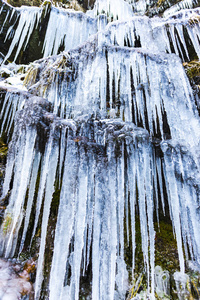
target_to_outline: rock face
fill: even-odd
[[[33,0],[29,1],[25,0],[9,0],[6,2],[14,7],[19,7],[23,5],[30,6],[40,6],[42,3],[42,1],[38,0]]]
[[[54,4],[62,7],[63,6],[66,8],[72,8],[76,10],[82,8],[85,10],[93,8],[95,0],[56,0],[52,2],[54,3]],[[24,0],[9,0],[6,2],[15,7],[19,7],[23,5],[30,6],[40,6],[43,2],[44,1],[38,0],[30,0],[32,1]]]
[[[167,299],[198,298],[199,292],[198,284],[200,259],[199,213],[200,177],[199,159],[200,123],[198,110],[199,98],[198,88],[200,45],[199,8],[177,12],[164,18],[134,15],[133,9],[141,13],[153,11],[155,2],[138,2],[118,0],[79,2],[85,8],[91,7],[86,13],[55,7],[48,1],[40,7],[26,7],[14,8],[1,0],[0,19],[2,25],[0,34],[2,58],[0,92],[0,149],[5,150],[3,165],[3,183],[1,197],[0,255],[5,258],[21,257],[38,259],[34,287],[34,299],[68,300],[89,299],[95,300],[144,299]],[[19,291],[21,297],[31,291]],[[32,64],[19,66],[23,62]]]

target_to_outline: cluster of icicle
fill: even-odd
[[[7,13],[4,24],[2,25],[1,32],[2,32],[7,21],[11,22],[12,26],[8,28],[5,40],[10,40],[10,46],[7,54],[4,60],[5,62],[15,52],[14,61],[16,61],[20,52],[25,50],[35,29],[40,27],[45,14],[49,14],[48,23],[45,36],[43,43],[43,58],[52,55],[57,54],[61,46],[67,51],[76,47],[87,40],[90,36],[100,31],[104,33],[98,35],[99,43],[109,43],[121,46],[140,47],[152,51],[163,51],[169,53],[175,53],[181,57],[183,61],[191,59],[187,48],[193,46],[196,53],[200,57],[199,44],[199,9],[190,10],[186,10],[164,19],[158,18],[149,19],[148,17],[134,17],[133,11],[127,8],[128,3],[122,0],[117,0],[120,2],[118,6],[114,1],[101,1],[96,2],[94,9],[87,14],[80,12],[70,11],[49,6],[37,8],[33,7],[23,7],[16,9],[7,9]],[[108,19],[105,14],[98,14],[99,8],[101,13],[107,12],[109,16],[114,12],[115,18],[122,21],[116,22],[109,24],[106,30],[104,31]],[[0,14],[4,12],[4,3],[2,4]],[[124,3],[124,7],[122,7],[121,3]],[[109,9],[105,9],[108,5]]]
[[[15,51],[14,62],[18,58],[20,51],[24,51],[27,47],[34,29],[40,28],[42,20],[48,15],[48,24],[43,44],[43,56],[46,57],[50,55],[57,54],[61,45],[64,45],[64,50],[66,51],[73,48],[86,41],[90,35],[94,34],[99,30],[104,28],[107,23],[106,17],[100,15],[99,17],[94,18],[90,17],[83,13],[71,10],[62,9],[62,8],[51,7],[51,3],[47,3],[45,6],[37,7],[28,7],[24,6],[14,9],[7,9],[7,4],[3,2],[0,10],[0,14],[3,13],[5,8],[7,10],[7,14],[3,26],[2,24],[1,33],[3,30],[5,25],[8,20],[13,25],[8,28],[4,42],[8,40],[11,41],[9,50],[4,60],[5,62]]]
[[[169,8],[163,13],[164,17],[170,16],[169,15],[174,13],[183,9],[190,9],[194,7],[199,4],[198,0],[183,0],[179,2]]]
[[[49,300],[79,299],[80,277],[87,273],[88,268],[92,266],[92,300],[124,299],[128,286],[128,273],[124,256],[124,235],[132,246],[132,272],[134,277],[135,261],[135,225],[136,207],[138,205],[144,266],[147,277],[147,291],[154,299],[155,281],[154,262],[155,248],[154,211],[165,210],[165,190],[177,245],[181,272],[185,271],[184,255],[200,265],[200,238],[198,230],[199,222],[199,193],[200,181],[198,148],[200,139],[200,123],[191,87],[183,69],[181,59],[189,59],[188,40],[184,35],[186,30],[191,43],[199,58],[199,24],[195,20],[192,24],[187,21],[199,15],[198,9],[191,11],[184,11],[166,20],[155,19],[151,20],[145,17],[134,17],[126,21],[117,21],[108,25],[105,29],[93,37],[85,44],[69,52],[41,60],[32,65],[26,79],[26,83],[31,93],[37,93],[37,96],[10,90],[6,95],[1,110],[1,131],[9,134],[13,131],[8,158],[2,198],[10,192],[9,204],[3,218],[11,220],[5,231],[5,221],[1,228],[1,255],[9,257],[23,250],[27,236],[31,214],[35,214],[31,243],[41,222],[41,238],[35,286],[35,299],[39,299],[43,280],[46,240],[52,199],[57,183],[60,191],[60,198],[56,226],[49,286]],[[63,36],[58,34],[59,21],[65,23],[72,16],[71,26],[77,29],[73,43],[65,47],[73,48],[84,40],[79,40],[82,29],[86,40],[91,33],[92,27],[77,28],[77,20],[84,22],[88,17],[80,13],[62,12],[60,10],[55,23],[48,22],[48,28],[53,28],[57,34],[47,34],[45,40],[45,55],[56,54]],[[158,134],[163,157],[157,155],[151,139]],[[47,103],[36,96],[46,97],[51,104],[51,113],[46,109]],[[31,36],[28,29],[18,47]],[[29,17],[23,24],[32,24]],[[161,198],[162,208],[159,208],[159,193]],[[51,16],[59,11],[52,9]],[[33,18],[38,18],[39,8]],[[17,28],[13,41],[16,42]],[[44,146],[40,146],[43,137]],[[113,1],[109,1],[111,9]],[[72,43],[69,37],[66,41]],[[134,49],[139,44],[140,48]]]

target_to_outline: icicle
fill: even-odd
[[[107,275],[104,279],[101,274],[101,270],[104,265],[102,261],[102,268],[100,265],[100,270],[99,274],[100,280],[100,291],[99,295],[98,299],[102,299],[102,297],[105,297],[106,291],[110,300],[114,298],[115,280],[116,267],[117,257],[117,253],[119,256],[119,249],[117,252],[117,247],[119,248],[119,228],[117,228],[119,224],[117,224],[117,210],[118,200],[117,198],[119,190],[118,191],[116,172],[116,161],[115,161],[113,145],[109,144],[108,151],[107,149],[108,157],[108,190],[110,195],[108,195],[109,198],[109,206],[106,206],[107,203],[105,203],[104,214],[107,220],[108,224],[108,228],[104,229],[107,231],[105,238],[110,238],[109,249],[107,255],[110,256],[110,262],[108,257],[108,261],[104,261],[104,264],[110,264],[110,265],[107,271]],[[96,196],[98,197],[97,200],[98,202],[100,199],[100,190],[97,190]],[[94,288],[94,282],[95,284],[94,278],[95,268],[93,268],[93,290]],[[105,191],[103,200],[107,202],[106,191]],[[101,290],[103,290],[105,294],[102,294]],[[99,177],[98,180],[101,181],[101,177]],[[96,258],[96,254],[93,260],[93,262]],[[98,187],[101,187],[100,182]],[[108,282],[111,284],[108,286]],[[101,248],[100,251],[101,254]]]
[[[7,92],[5,97],[1,111],[0,117],[2,121],[0,134],[1,136],[4,131],[9,137],[11,129],[13,125],[15,116],[17,111],[22,109],[24,105],[25,101],[25,96],[20,94],[11,92]]]
[[[151,171],[154,167],[156,165],[152,165],[152,158],[151,149],[150,147],[149,152],[150,155],[146,155],[147,160],[146,173],[145,188],[146,186],[146,197],[147,209],[148,223],[149,239],[150,257],[151,277],[151,294],[154,298],[154,291],[155,287],[154,278],[155,256],[155,235],[153,217],[154,208],[153,197],[153,178],[155,184],[155,180],[153,177],[152,171]]]
[[[86,229],[86,216],[87,194],[87,190],[88,178],[87,174],[88,172],[87,167],[88,160],[85,154],[83,149],[81,149],[80,157],[78,175],[77,173],[78,179],[77,195],[76,206],[76,214],[74,228],[74,250],[73,257],[72,274],[71,278],[70,289],[71,297],[77,300],[79,299],[79,289],[80,273],[80,269],[82,258],[82,253],[84,246],[84,233]]]
[[[15,34],[13,38],[8,52],[4,59],[4,63],[11,56],[16,46],[17,46],[17,50],[15,54],[14,61],[17,59],[19,54],[22,49],[25,50],[26,47],[29,41],[31,35],[34,29],[34,26],[38,18],[39,19],[40,19],[42,12],[42,8],[28,7],[20,9],[20,17],[18,26],[15,32]]]
[[[46,186],[47,182],[48,174],[50,166],[50,161],[51,153],[53,150],[54,128],[52,128],[50,138],[49,136],[49,140],[46,146],[45,152],[42,163],[41,177],[39,187],[37,198],[36,207],[36,211],[34,223],[34,227],[31,240],[32,242],[33,238],[35,235],[38,223],[40,212],[44,195],[45,195]],[[52,125],[55,126],[55,124]]]
[[[26,237],[27,232],[29,224],[33,203],[35,190],[37,177],[38,175],[38,171],[40,162],[41,154],[36,152],[35,157],[32,170],[31,171],[32,176],[31,178],[29,190],[27,205],[26,210],[26,214],[24,224],[23,232],[20,245],[19,254],[20,254],[23,249],[24,244]]]
[[[188,25],[187,29],[188,33],[193,45],[199,59],[200,59],[200,49],[199,51],[200,45],[200,29],[199,24],[197,24],[189,27]],[[199,15],[198,16],[199,18]]]
[[[59,164],[59,177],[60,183],[61,185],[62,177],[62,171],[64,163],[65,155],[66,147],[66,143],[65,141],[67,128],[65,127],[64,127],[61,133],[60,151],[59,155],[60,159]]]
[[[96,16],[100,14],[104,13],[108,16],[109,20],[116,19],[114,20],[128,19],[133,16],[133,11],[132,6],[127,3],[126,1],[122,0],[97,0],[95,3],[93,10],[87,12],[89,15]]]
[[[64,44],[64,51],[75,48],[77,46],[88,39],[89,36],[96,33],[98,29],[97,26],[97,19],[91,18],[86,16],[82,13],[69,10],[64,10],[53,7],[51,10],[50,16],[44,42],[43,49],[44,53],[43,56],[46,57],[53,54],[57,54],[59,49],[62,44]]]
[[[8,257],[14,255],[16,245],[17,241],[18,233],[22,220],[23,214],[23,207],[30,176],[31,168],[34,156],[34,148],[36,136],[36,131],[32,130],[28,130],[25,133],[23,129],[20,136],[18,140],[17,150],[15,154],[14,175],[15,175],[13,185],[12,191],[10,197],[9,204],[6,211],[6,215],[5,219],[9,217],[11,218],[11,222],[9,228],[6,229],[6,233],[7,237],[5,239],[5,257]],[[4,232],[4,224],[2,230]],[[7,170],[10,174],[10,170],[10,169]],[[9,178],[11,179],[10,175],[9,173]],[[4,234],[3,232],[0,234]]]
[[[94,186],[95,162],[92,151],[88,157],[87,156],[88,162],[88,166],[87,175],[88,179],[87,186],[87,195],[86,216],[86,223],[84,236],[85,240],[84,247],[84,252],[83,267],[84,265],[83,272],[83,276],[85,276],[85,274],[88,268],[90,261],[90,252],[92,241],[92,232],[93,220],[94,206],[93,208],[94,200]]]
[[[144,260],[144,262],[147,274],[147,278],[148,290],[149,288],[149,269],[148,248],[148,235],[147,220],[146,216],[147,216],[145,196],[145,187],[144,189],[145,181],[145,174],[146,170],[145,161],[146,157],[145,156],[144,157],[142,151],[141,153],[137,153],[137,159],[139,163],[137,165],[137,176],[138,196],[139,209],[140,221],[140,226],[142,245],[142,249]],[[144,169],[143,167],[144,164]]]
[[[77,172],[77,154],[75,145],[74,141],[70,141],[68,138],[67,155],[65,161],[64,172],[63,176],[65,179],[65,184],[62,185],[59,208],[54,244],[54,251],[51,270],[49,288],[50,292],[49,299],[51,300],[58,299],[62,299],[62,295],[65,292],[66,288],[64,288],[64,281],[66,269],[66,265],[69,254],[69,248],[71,240],[73,236],[74,230],[74,224],[76,201],[76,188],[75,190],[76,182],[75,180]],[[70,295],[66,295],[70,300]],[[63,236],[65,237],[63,240]]]
[[[158,180],[160,192],[162,207],[164,215],[165,215],[165,205],[164,198],[163,185],[162,170],[161,164],[161,160],[160,158],[156,158],[156,168],[158,176]]]
[[[136,195],[136,165],[135,148],[134,150],[133,145],[130,144],[128,150],[128,176],[129,182],[130,198],[129,202],[130,202],[131,225],[132,248],[132,275],[134,279],[135,260],[135,250],[136,246],[135,235],[135,215]]]
[[[190,60],[188,51],[185,40],[183,32],[183,26],[181,24],[177,24],[176,27],[177,32],[178,30],[178,35],[181,41],[185,51],[187,59]],[[182,56],[183,61],[184,61],[184,57]],[[181,49],[179,46],[179,50],[181,51]]]
[[[10,10],[8,10],[6,16],[2,25],[2,29],[1,27],[0,33],[2,33],[4,26],[8,19],[10,14]],[[3,7],[2,8],[3,10]]]
[[[44,204],[42,221],[41,230],[41,237],[39,255],[37,266],[37,271],[35,285],[35,299],[39,299],[40,293],[41,288],[43,280],[43,272],[44,258],[46,239],[48,222],[49,218],[51,202],[54,190],[54,184],[55,180],[58,161],[58,145],[52,145],[52,141],[50,139],[48,147],[50,152],[48,164],[48,169],[43,169],[46,174],[46,183],[44,195]],[[52,135],[54,131],[54,127],[52,130]]]
[[[183,0],[179,2],[172,6],[168,9],[164,11],[163,16],[166,17],[173,14],[178,11],[182,9],[191,8],[195,7],[198,3],[198,0]]]
[[[180,210],[179,197],[180,197],[178,193],[176,182],[174,171],[174,165],[172,159],[169,155],[165,154],[164,157],[165,164],[164,165],[166,177],[167,190],[168,194],[168,200],[170,204],[171,209],[171,213],[172,223],[175,231],[177,243],[178,253],[179,255],[180,269],[183,274],[185,270],[182,242],[181,226],[180,215]]]

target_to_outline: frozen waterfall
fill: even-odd
[[[140,299],[140,285],[144,277],[145,282],[144,299],[155,299],[155,293],[166,296],[169,291],[169,272],[156,265],[156,247],[160,216],[164,216],[172,226],[177,246],[177,259],[180,264],[173,277],[179,294],[187,289],[186,261],[200,268],[199,206],[200,184],[200,118],[196,103],[198,96],[194,93],[182,63],[200,58],[200,45],[199,8],[181,11],[165,18],[137,16],[133,13],[134,1],[101,1],[97,0],[92,11],[86,13],[52,7],[49,2],[38,8],[29,7],[13,8],[1,0],[0,16],[5,16],[0,35],[4,37],[4,47],[8,51],[4,55],[5,68],[12,68],[14,76],[22,78],[25,88],[20,90],[9,85],[9,81],[3,80],[0,85],[0,136],[9,143],[4,182],[0,200],[3,204],[7,198],[0,229],[0,255],[7,259],[28,253],[37,257],[37,268],[34,286],[34,299],[67,300],[87,299],[98,300],[114,300],[127,299],[131,279],[136,281],[131,293],[131,299]],[[40,35],[35,61],[21,71],[15,64],[6,64],[10,59],[15,62],[27,61],[34,36]],[[87,284],[87,294],[83,293],[85,280]]]

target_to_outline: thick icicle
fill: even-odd
[[[26,99],[25,95],[21,94],[18,93],[20,92],[16,90],[16,92],[13,91],[11,92],[8,91],[5,96],[1,110],[0,114],[1,122],[1,126],[0,135],[2,135],[3,131],[8,136],[10,135],[11,129],[12,129],[15,117],[17,111],[22,109],[26,100]]]
[[[44,202],[43,213],[41,229],[41,240],[40,245],[39,256],[37,266],[37,272],[35,284],[35,299],[39,299],[40,295],[41,288],[43,280],[43,274],[44,258],[46,241],[47,229],[50,211],[52,197],[54,190],[54,183],[55,181],[58,162],[58,144],[53,145],[51,141],[49,141],[50,145],[46,146],[51,149],[49,149],[50,154],[48,158],[48,166],[46,171],[45,167],[43,170],[46,174],[46,180],[44,196]],[[50,136],[54,134],[54,126],[52,126],[52,131],[50,132]]]
[[[31,214],[32,209],[33,205],[34,195],[36,187],[36,183],[40,161],[41,156],[40,153],[36,153],[34,160],[33,165],[31,172],[32,175],[30,183],[28,198],[27,204],[26,213],[24,224],[23,232],[20,245],[19,254],[20,254],[23,249],[25,241],[28,228]]]
[[[199,249],[196,245],[200,243],[199,236],[196,230],[199,222],[198,205],[198,198],[197,187],[199,184],[199,168],[194,159],[194,154],[191,154],[189,150],[184,149],[184,147],[168,145],[167,143],[163,143],[162,148],[164,152],[164,159],[165,177],[167,185],[168,199],[171,210],[171,216],[175,231],[179,253],[181,272],[184,272],[184,258],[181,250],[182,246],[182,238],[184,243],[189,245],[189,251],[191,256],[199,263]]]
[[[49,300],[58,299],[62,299],[62,294],[64,293],[63,297],[70,297],[67,287],[63,288],[65,276],[66,268],[66,264],[69,254],[70,256],[69,249],[71,240],[73,236],[74,228],[74,224],[76,201],[76,188],[75,190],[76,181],[75,180],[77,171],[77,167],[76,160],[77,162],[75,143],[69,140],[67,150],[67,155],[65,159],[64,175],[65,179],[65,183],[62,187],[56,230],[55,236],[54,249],[54,253],[52,263],[50,279],[50,284],[49,288],[50,292]],[[65,237],[63,240],[63,235]]]
[[[29,7],[24,7],[18,10],[20,10],[20,15],[19,22],[13,38],[12,36],[12,41],[8,52],[6,56],[5,55],[4,63],[11,56],[15,48],[17,47],[17,49],[14,57],[14,61],[17,59],[20,51],[25,49],[29,41],[31,35],[34,29],[34,27],[38,22],[38,21],[41,17],[42,13],[42,9],[41,8]],[[8,36],[5,38],[9,38]]]
[[[6,235],[4,238],[4,242],[5,246],[1,249],[2,253],[4,252],[6,257],[13,256],[15,252],[16,243],[17,243],[18,232],[20,228],[22,220],[23,214],[23,207],[25,199],[27,189],[29,182],[32,163],[34,156],[34,148],[36,136],[36,131],[32,130],[27,130],[27,132],[22,129],[18,138],[18,142],[17,149],[14,159],[15,159],[14,173],[17,174],[14,178],[12,192],[10,196],[9,205],[5,213],[5,218],[11,218],[9,227],[5,231],[4,224],[2,230],[1,235]],[[16,148],[16,144],[12,146]]]
[[[64,51],[74,48],[80,44],[86,41],[90,35],[97,33],[98,29],[98,18],[92,18],[88,17],[81,12],[77,12],[69,10],[70,11],[58,9],[53,7],[51,10],[50,16],[44,42],[43,49],[44,52],[43,57],[46,57],[50,55],[59,53],[59,49],[63,44]]]

